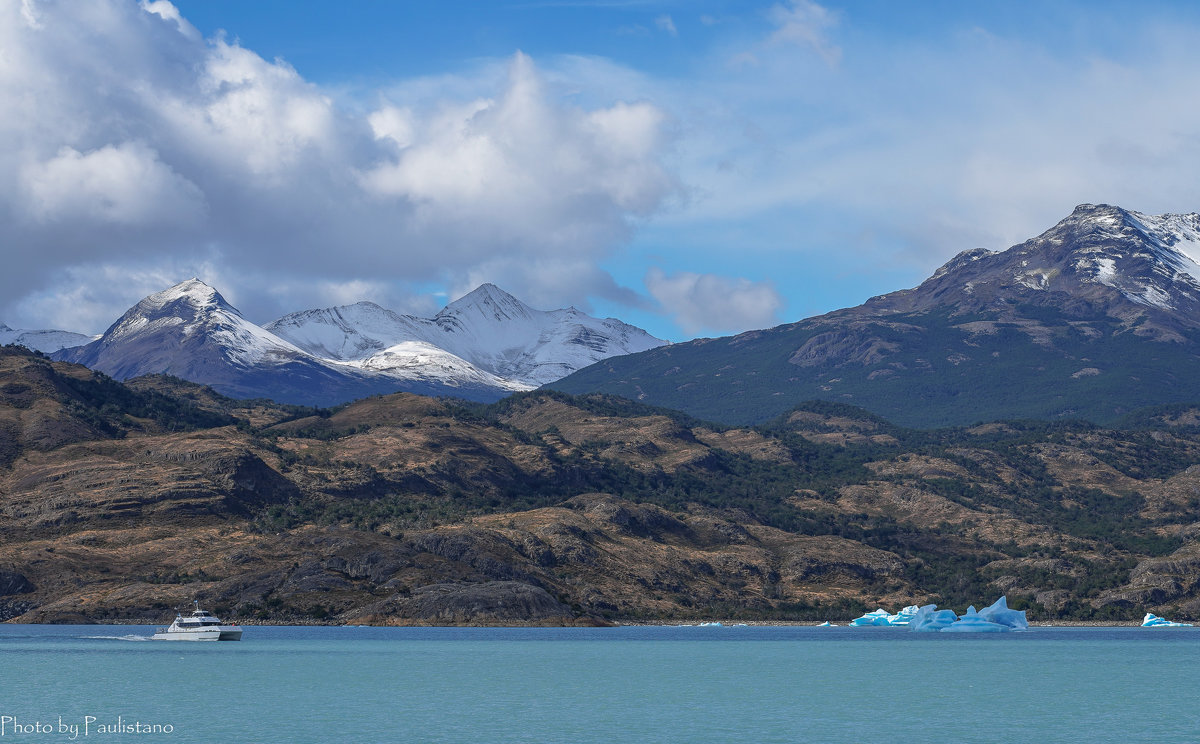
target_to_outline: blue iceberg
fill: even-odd
[[[913,618],[919,612],[919,607],[915,605],[911,605],[900,610],[897,614],[888,616],[889,625],[894,626],[908,626]]]
[[[1148,612],[1145,616],[1141,627],[1192,627],[1192,623],[1184,623],[1171,621]]]
[[[851,621],[850,625],[855,627],[874,626],[890,626],[889,618],[891,614],[887,611],[882,609],[878,609],[872,612],[867,613]]]
[[[978,614],[988,621],[1009,627],[1011,629],[1023,630],[1029,627],[1025,611],[1010,610],[1007,605],[1006,596],[1001,596],[998,600],[988,607],[981,610]]]
[[[952,610],[937,610],[936,604],[931,604],[920,607],[917,613],[911,620],[908,626],[910,631],[919,632],[933,632],[940,631],[957,621],[958,617]]]
[[[1009,626],[991,621],[975,610],[974,606],[970,606],[965,614],[949,625],[940,630],[949,633],[955,632],[978,633],[1007,632],[1013,629]]]
[[[863,615],[851,621],[850,625],[858,627],[871,626],[888,627],[907,626],[920,609],[914,605],[903,608],[897,614],[892,614],[881,608]]]
[[[973,633],[996,632],[1007,632],[1013,630],[1024,630],[1028,628],[1028,622],[1024,611],[1010,610],[1007,605],[1006,597],[1002,596],[996,602],[978,612],[972,605],[962,617],[957,616],[952,610],[937,610],[936,605],[927,605],[920,608],[909,622],[909,629],[916,632],[968,632]]]

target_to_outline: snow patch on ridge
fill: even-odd
[[[1130,224],[1144,234],[1158,251],[1158,257],[1175,270],[1186,274],[1200,286],[1200,214],[1168,214],[1152,216],[1130,211]]]
[[[1096,281],[1107,286],[1112,286],[1117,274],[1114,260],[1110,258],[1098,258],[1092,260],[1096,271],[1095,280]]]
[[[534,386],[503,378],[479,369],[468,362],[433,345],[417,341],[406,341],[392,346],[365,359],[337,363],[349,367],[354,367],[364,371],[384,374],[395,379],[417,381],[437,381],[452,387],[462,387],[466,385],[485,386],[513,392],[532,390]]]
[[[54,353],[63,349],[75,347],[89,343],[99,337],[60,330],[35,330],[13,329],[0,322],[0,345],[17,345],[46,354]]]

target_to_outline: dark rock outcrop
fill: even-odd
[[[498,581],[479,584],[440,584],[421,587],[406,595],[396,595],[368,610],[367,614],[387,624],[462,625],[564,624],[575,621],[571,609],[553,597],[543,589],[520,582],[508,581]]]

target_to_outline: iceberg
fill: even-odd
[[[984,633],[989,632],[1004,632],[1029,629],[1025,611],[1010,610],[1007,606],[1006,596],[1001,596],[995,603],[977,612],[974,606],[969,607],[965,615],[959,617],[951,610],[937,610],[937,606],[932,604],[921,607],[910,620],[908,626],[911,631],[920,632]]]
[[[1007,605],[1006,596],[1001,596],[996,602],[980,611],[978,615],[988,621],[1009,627],[1013,629],[1023,630],[1029,628],[1025,611],[1010,610]]]
[[[936,632],[944,629],[957,621],[958,617],[952,610],[938,610],[935,604],[921,606],[918,611],[910,621],[908,626],[910,631],[919,632]]]
[[[1186,623],[1170,621],[1165,618],[1160,617],[1148,612],[1145,616],[1141,627],[1192,627],[1192,623]]]
[[[938,610],[936,605],[931,604],[920,607],[914,605],[903,608],[897,614],[891,614],[881,608],[850,621],[850,626],[861,627],[877,626],[884,627],[906,627],[910,630],[920,632],[933,632],[947,630],[954,632],[1002,632],[1012,630],[1023,630],[1029,628],[1025,612],[1008,609],[1006,596],[1001,596],[996,602],[978,612],[973,605],[961,619],[953,610]]]
[[[851,621],[850,625],[855,627],[874,626],[891,626],[889,619],[891,616],[889,612],[880,608],[872,612],[863,615]]]
[[[908,626],[913,618],[919,610],[919,606],[912,605],[901,609],[897,614],[888,616],[889,625],[894,626]]]
[[[970,606],[965,614],[949,625],[940,630],[947,633],[958,632],[978,633],[1007,632],[1013,629],[1009,626],[990,621],[976,611],[975,606]]]
[[[915,605],[911,605],[901,609],[898,613],[892,614],[881,608],[853,620],[849,625],[860,627],[869,626],[892,627],[908,627],[921,608]]]

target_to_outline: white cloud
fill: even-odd
[[[806,47],[815,52],[831,65],[836,64],[841,59],[841,49],[829,39],[828,32],[839,24],[835,13],[811,0],[791,0],[787,5],[777,4],[768,11],[768,18],[776,27],[768,39],[768,44],[792,44]]]
[[[33,0],[21,0],[21,5],[20,10],[23,21],[31,28],[36,30],[42,27],[34,8]]]
[[[376,140],[389,139],[398,147],[403,148],[407,147],[414,142],[416,135],[416,124],[413,113],[409,108],[386,105],[368,116],[368,121]]]
[[[678,30],[671,16],[667,14],[663,14],[655,19],[655,25],[661,30],[672,36],[678,36]]]
[[[684,272],[668,275],[655,266],[646,274],[645,283],[651,293],[689,334],[703,330],[720,333],[741,331],[750,328],[764,328],[777,324],[778,313],[784,303],[771,284],[707,274]]]
[[[21,316],[44,319],[42,327],[63,329],[89,333],[100,333],[124,313],[134,301],[191,277],[196,277],[217,288],[236,307],[240,298],[231,276],[222,269],[220,256],[215,254],[185,258],[172,256],[164,261],[128,262],[119,264],[87,263],[71,266],[55,272],[54,280],[49,286],[35,290],[24,296],[15,307]]]
[[[571,262],[600,256],[628,235],[629,219],[652,214],[677,187],[659,158],[667,143],[664,113],[648,103],[621,103],[590,111],[556,104],[530,58],[520,53],[512,60],[505,88],[497,98],[442,106],[421,118],[388,104],[370,117],[376,135],[407,144],[392,159],[363,172],[362,183],[372,195],[414,208],[411,237],[430,242],[436,236],[441,252],[450,247],[481,261],[499,253],[543,261],[559,255]]]
[[[141,0],[140,5],[142,9],[174,23],[180,33],[192,40],[201,40],[201,35],[198,30],[182,17],[177,7],[168,0],[155,0],[151,1]],[[30,0],[22,0],[27,2]]]
[[[558,83],[547,83],[532,59],[518,52],[503,70],[488,62],[462,74],[404,81],[379,93],[383,103],[370,112],[344,107],[282,60],[269,61],[225,38],[204,40],[168,0],[67,2],[0,3],[0,222],[6,225],[6,270],[0,274],[0,311],[28,326],[42,324],[32,313],[65,320],[87,307],[98,314],[86,330],[110,320],[143,295],[144,276],[169,283],[192,276],[169,256],[221,256],[223,293],[247,299],[243,311],[258,321],[328,300],[345,301],[356,288],[406,306],[405,292],[428,293],[430,286],[459,286],[471,277],[497,282],[488,267],[504,272],[512,292],[534,286],[542,275],[566,276],[567,267],[592,266],[578,280],[541,289],[540,296],[550,308],[584,300],[588,296],[625,297],[628,293],[595,265],[626,243],[636,222],[656,212],[679,188],[664,159],[672,144],[668,117],[657,107],[618,93],[587,105]],[[98,267],[114,279],[112,291],[80,286]],[[73,303],[74,311],[54,310],[57,301]],[[135,279],[118,281],[123,266]]]
[[[30,214],[39,222],[66,221],[89,223],[102,229],[105,225],[136,226],[158,224],[193,225],[205,212],[203,195],[195,185],[178,175],[158,159],[157,153],[139,143],[126,142],[116,146],[109,145],[85,154],[65,145],[53,159],[27,166],[22,174]]]
[[[1200,65],[1200,51],[1191,42],[1195,26],[1166,27],[1141,18],[1122,25],[1122,51],[1088,49],[1086,54],[974,29],[932,32],[915,48],[910,40],[857,31],[837,66],[813,64],[811,48],[781,43],[757,47],[754,68],[723,68],[708,86],[692,86],[689,99],[655,98],[687,126],[679,172],[692,197],[683,209],[656,218],[658,231],[729,236],[725,246],[754,252],[748,261],[821,265],[825,271],[876,278],[870,292],[812,309],[829,310],[862,301],[870,294],[913,285],[961,249],[980,247],[1003,249],[1042,232],[1083,202],[1109,202],[1152,213],[1196,211],[1200,206],[1200,186],[1192,176],[1200,162],[1200,100],[1192,71]],[[820,281],[804,277],[792,284],[822,290]]]

